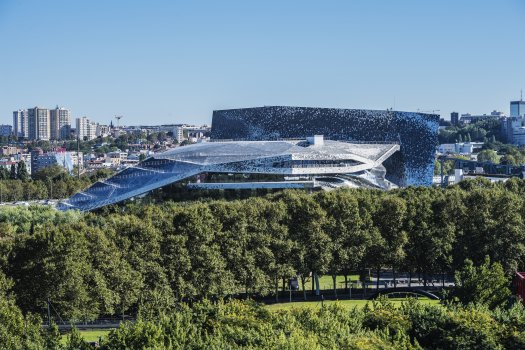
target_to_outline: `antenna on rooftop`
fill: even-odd
[[[523,101],[523,89],[521,89],[520,92],[520,101]]]

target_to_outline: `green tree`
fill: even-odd
[[[31,314],[24,316],[15,303],[14,297],[10,294],[10,290],[13,285],[12,281],[4,275],[0,269],[0,343],[2,349],[9,350],[44,349],[45,339],[41,331],[41,319]]]
[[[163,266],[165,267],[168,280],[176,300],[180,300],[184,297],[191,296],[193,295],[193,290],[190,281],[191,261],[187,247],[189,245],[187,236],[170,230],[165,233],[163,244],[162,243],[161,252],[163,260]]]
[[[470,181],[463,185],[470,190],[464,194],[464,205],[468,209],[461,218],[458,227],[457,241],[454,247],[454,254],[455,268],[459,270],[463,261],[468,258],[476,264],[481,264],[484,260],[486,254],[496,261],[500,262],[509,274],[520,267],[525,256],[525,244],[524,223],[522,213],[524,202],[520,196],[493,185],[488,182]],[[475,186],[489,186],[488,188]]]
[[[0,179],[3,180],[9,179],[10,174],[6,167],[0,167]]]
[[[455,273],[455,286],[450,296],[451,300],[457,300],[463,304],[478,303],[485,305],[492,309],[506,303],[511,294],[509,288],[510,282],[505,273],[500,263],[491,263],[490,259],[487,255],[484,262],[479,266],[475,266],[471,260],[467,259],[463,268]]]
[[[86,342],[84,340],[82,336],[76,327],[72,327],[71,331],[67,337],[65,345],[63,349],[66,350],[89,350],[93,348]]]
[[[49,166],[43,168],[37,172],[32,173],[32,177],[34,180],[51,181],[55,180],[62,179],[68,176],[67,172],[65,168],[58,165],[52,165],[54,166]]]
[[[16,167],[15,164],[12,164],[10,170],[10,179],[15,180],[17,179]]]
[[[348,274],[358,269],[366,252],[373,243],[373,238],[368,229],[364,225],[364,221],[362,220],[358,201],[355,195],[355,191],[341,190],[340,191],[320,192],[316,197],[320,204],[327,214],[327,222],[326,231],[330,236],[332,243],[332,259],[328,269],[332,277],[334,294],[337,295],[336,279],[338,274],[344,274],[346,282]],[[347,288],[347,282],[344,287]]]
[[[496,164],[499,162],[499,158],[496,151],[486,149],[488,150],[482,150],[482,151],[478,153],[477,160],[480,162],[490,162]]]
[[[212,202],[209,207],[214,216],[220,223],[220,230],[216,231],[215,239],[219,244],[221,251],[221,255],[224,259],[226,263],[225,269],[232,272],[235,279],[235,283],[248,295],[256,284],[255,280],[259,275],[261,271],[255,260],[254,252],[251,248],[251,238],[247,230],[248,224],[246,214],[250,207],[238,201],[229,202],[220,201],[216,202]]]
[[[212,213],[206,204],[197,203],[180,209],[174,216],[173,221],[174,230],[188,238],[186,242],[186,249],[191,261],[191,268],[188,274],[188,280],[187,288],[191,295],[207,297],[212,296],[223,296],[233,291],[233,276],[231,272],[226,270],[226,262],[222,256],[219,242],[216,239],[216,233],[221,230],[221,226],[220,222]]]
[[[98,316],[99,306],[92,297],[91,291],[92,273],[92,267],[90,263],[88,246],[84,236],[74,225],[69,223],[64,225],[46,225],[45,229],[39,231],[18,241],[10,260],[9,267],[9,275],[13,277],[15,284],[13,289],[17,296],[17,302],[24,311],[38,312],[49,300],[62,318],[74,320],[90,320]]]
[[[29,174],[27,170],[26,165],[24,161],[19,161],[17,165],[17,177],[19,180],[26,181],[29,179]]]
[[[250,238],[249,248],[252,252],[254,263],[257,267],[256,274],[251,274],[254,281],[254,287],[258,293],[265,294],[274,289],[276,298],[278,297],[278,283],[280,276],[285,281],[289,278],[298,274],[293,266],[294,260],[291,253],[295,243],[290,238],[289,233],[285,224],[286,216],[286,206],[281,201],[273,202],[265,199],[257,198],[251,198],[245,202],[244,208],[247,221],[247,231]]]
[[[444,176],[449,175],[454,169],[454,161],[450,160],[446,160],[443,164],[443,172]],[[434,175],[438,177],[441,173],[441,163],[437,158],[434,162]]]
[[[374,222],[380,233],[384,241],[384,243],[379,250],[375,259],[375,266],[377,270],[378,277],[377,282],[377,288],[379,288],[380,269],[384,266],[391,266],[394,279],[394,285],[396,285],[396,279],[395,274],[396,268],[401,265],[405,256],[405,252],[404,248],[408,240],[406,231],[403,226],[407,208],[406,203],[403,199],[396,196],[386,195],[380,197],[374,216]]]
[[[431,273],[448,271],[452,262],[452,247],[455,241],[456,219],[460,217],[464,208],[461,199],[452,193],[448,196],[444,196],[441,190],[420,188],[410,188],[403,191],[402,195],[407,204],[407,216],[405,222],[405,229],[408,234],[408,240],[405,248],[406,254],[403,265],[410,275],[414,272],[422,275],[425,286]]]
[[[297,271],[301,276],[301,280],[303,288],[303,296],[306,300],[305,282],[310,273],[312,274],[312,291],[314,288],[314,282],[318,275],[327,272],[332,257],[331,252],[331,240],[329,235],[325,232],[326,222],[326,213],[314,199],[307,194],[295,191],[285,191],[281,200],[288,206],[288,212],[287,225],[290,236],[295,243],[292,254],[295,259],[295,266]]]

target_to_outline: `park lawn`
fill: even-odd
[[[333,281],[332,276],[329,275],[319,276],[319,281],[321,291],[322,290],[333,290]],[[343,289],[345,286],[344,281],[344,276],[342,275],[336,277],[336,284],[338,289]],[[352,282],[355,284],[359,280],[359,276],[357,275],[349,275],[348,278],[348,283]],[[311,289],[311,281],[307,284],[306,289],[309,290]]]
[[[333,290],[333,281],[332,276],[328,275],[319,276],[320,290]],[[336,284],[338,289],[342,289],[345,288],[344,277],[343,275],[338,275],[336,278]],[[352,281],[354,284],[359,280],[359,275],[348,275],[348,281],[349,285]],[[311,278],[309,278],[305,285],[305,290],[311,290]],[[299,290],[302,291],[302,287],[300,279],[298,279],[299,285]]]
[[[300,301],[302,302],[283,303],[279,303],[267,305],[267,308],[272,311],[283,310],[297,309],[308,308],[320,308],[322,305],[321,301]],[[350,300],[339,300],[335,301],[329,300],[324,301],[324,305],[330,305],[336,303],[346,308],[351,309],[355,307],[362,308],[368,303],[372,306],[372,301],[363,299],[354,299]],[[434,300],[423,297],[421,297],[417,300],[425,304],[432,305],[440,305],[440,300]],[[400,306],[402,302],[408,300],[404,298],[391,298],[390,300],[395,306]]]
[[[83,338],[86,342],[94,342],[99,340],[99,338],[103,338],[107,336],[111,330],[112,329],[94,329],[90,330],[79,330],[80,333]],[[68,338],[69,333],[66,333],[62,335],[62,339],[61,340],[64,345],[67,340],[67,336]]]
[[[332,276],[328,275],[319,276],[320,291],[333,291],[333,283]],[[338,275],[336,278],[336,284],[338,289],[345,289],[345,281],[343,275]],[[359,275],[348,275],[348,284],[353,283],[353,288],[355,288],[356,284],[359,280]],[[311,290],[311,285],[312,281],[311,277],[308,277],[305,286],[306,290],[309,291]],[[245,291],[244,287],[238,285],[237,293],[244,293]],[[300,278],[298,278],[299,289],[296,291],[302,291],[302,286]],[[282,292],[282,283],[283,282],[279,281],[279,291]],[[286,286],[286,290],[288,290],[288,286]]]

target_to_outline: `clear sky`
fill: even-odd
[[[12,123],[12,111],[19,108],[62,105],[71,109],[74,117],[86,115],[96,121],[108,123],[114,115],[124,115],[123,125],[191,122],[210,123],[213,109],[279,105],[410,110],[439,110],[447,119],[453,109],[462,113],[490,113],[494,108],[509,113],[509,100],[519,98],[520,89],[525,87],[525,0],[441,0],[437,1],[405,0],[319,0],[203,1],[121,0],[0,0],[0,123]]]

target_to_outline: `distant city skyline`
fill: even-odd
[[[520,89],[525,89],[525,47],[522,42],[525,19],[525,2],[521,0],[499,2],[478,0],[427,2],[404,0],[394,2],[385,0],[316,2],[308,0],[249,2],[239,0],[218,2],[138,1],[105,1],[73,2],[65,0],[41,1],[0,1],[0,82],[0,124],[12,124],[13,111],[40,106],[62,106],[71,110],[72,118],[85,117],[107,125],[117,115],[123,115],[122,125],[191,123],[210,124],[213,110],[271,105],[325,107],[359,109],[394,109],[404,111],[434,111],[449,120],[451,112],[482,114],[497,110],[509,115],[510,101],[520,100]]]

